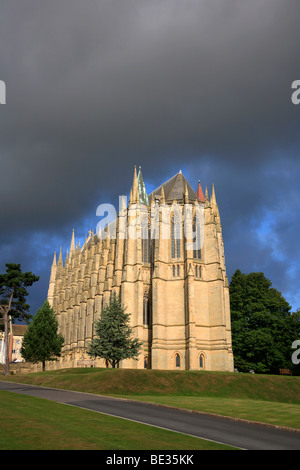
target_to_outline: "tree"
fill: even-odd
[[[280,292],[273,288],[271,282],[261,273],[242,274],[238,269],[232,277],[230,285],[230,296],[232,339],[235,366],[242,372],[247,372],[251,369],[258,373],[278,373],[279,368],[287,368],[296,371],[291,359],[293,341],[300,338],[300,312],[291,314],[291,308]]]
[[[61,351],[64,341],[64,339],[61,334],[58,334],[58,322],[54,311],[50,306],[48,301],[45,301],[42,307],[37,312],[24,335],[21,350],[22,357],[27,361],[35,363],[42,362],[43,372],[45,369],[45,362],[57,360],[57,357],[61,356]]]
[[[132,331],[129,325],[129,320],[130,314],[125,313],[125,310],[121,303],[120,299],[113,293],[110,302],[103,310],[100,318],[95,324],[96,337],[90,342],[88,353],[91,358],[100,357],[106,359],[114,369],[121,360],[130,358],[137,359],[141,347],[143,343],[138,341],[137,339],[131,339]]]
[[[26,288],[39,280],[39,277],[29,272],[22,273],[21,268],[21,264],[7,263],[6,266],[6,274],[0,274],[0,303],[1,305],[0,312],[3,316],[4,320],[4,338],[6,351],[5,352],[5,375],[10,374],[9,363],[9,321],[16,320],[23,320],[27,323],[32,316],[28,313],[30,306],[26,302],[26,298],[29,294]]]

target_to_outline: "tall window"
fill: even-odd
[[[195,216],[193,220],[193,228],[194,238],[193,243],[194,241],[194,246],[193,255],[194,259],[201,259],[201,240],[200,223]]]
[[[150,263],[151,261],[151,232],[148,226],[148,224],[143,224],[141,227],[142,247],[142,262],[145,263]]]
[[[196,264],[195,269],[195,278],[201,278],[201,268],[200,264],[198,267]]]
[[[174,217],[171,223],[171,257],[174,258],[180,258],[181,252],[180,247],[181,229],[181,225],[179,221],[176,221],[176,218]]]
[[[148,293],[146,293],[144,294],[143,305],[143,324],[144,326],[148,326],[150,323],[150,312],[149,297]]]
[[[204,369],[204,356],[202,353],[199,358],[199,363],[200,369]]]
[[[175,357],[175,364],[176,368],[180,368],[180,355],[177,353]]]

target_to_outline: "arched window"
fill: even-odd
[[[199,363],[200,369],[204,369],[204,356],[202,353],[199,358]]]
[[[177,277],[180,277],[180,267],[181,266],[177,265]]]
[[[176,269],[174,264],[173,266],[173,277],[177,276],[176,275]]]
[[[195,269],[195,276],[197,279],[198,275],[198,267],[196,264]]]
[[[176,368],[180,368],[180,355],[177,353],[175,356],[175,364]]]
[[[144,358],[144,368],[147,369],[149,368],[149,358],[150,357],[146,356]]]
[[[145,263],[150,263],[151,261],[151,231],[148,225],[148,223],[144,223],[141,225],[142,251],[142,262]]]
[[[174,216],[174,217],[171,222],[171,256],[173,259],[176,258],[180,258],[181,254],[180,246],[181,230],[181,225],[179,220],[176,219],[178,218]]]
[[[193,229],[194,237],[193,241],[194,245],[193,255],[194,259],[201,259],[201,240],[200,223],[195,216],[193,219]]]

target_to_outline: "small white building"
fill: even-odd
[[[19,325],[13,324],[12,327],[12,333],[13,337],[12,339],[11,346],[10,361],[13,362],[24,362],[24,360],[22,357],[20,352],[24,335],[28,327],[27,325]]]
[[[12,324],[12,333],[9,333],[10,350],[9,351],[9,362],[25,362],[21,355],[20,351],[22,344],[23,338],[26,330],[28,326],[26,325],[16,325]],[[0,332],[0,364],[5,364],[5,347],[4,332]]]

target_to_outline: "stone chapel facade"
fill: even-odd
[[[207,188],[204,196],[200,183],[195,193],[181,171],[148,195],[145,186],[141,170],[135,168],[129,203],[122,205],[114,222],[95,234],[90,232],[83,247],[75,245],[74,229],[70,249],[64,264],[61,251],[57,262],[55,253],[51,271],[48,294],[48,301],[56,312],[59,324],[59,331],[65,338],[62,355],[56,367],[76,367],[78,361],[89,358],[86,353],[87,347],[94,334],[94,322],[99,318],[102,309],[109,301],[112,292],[120,294],[122,302],[130,316],[133,336],[143,341],[143,348],[137,360],[122,360],[119,366],[123,368],[137,368],[233,371],[229,293],[228,281],[226,273],[221,223],[214,187],[209,198]],[[96,365],[105,366],[104,360],[96,359]]]

